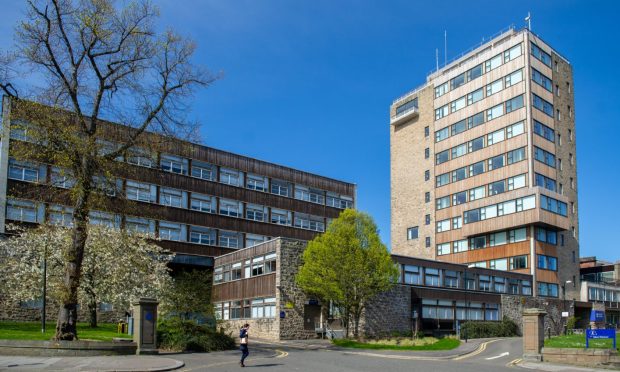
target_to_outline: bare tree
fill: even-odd
[[[192,95],[195,88],[208,86],[216,79],[207,70],[191,63],[196,44],[170,31],[157,34],[154,23],[159,11],[147,0],[130,1],[121,8],[112,0],[30,0],[28,4],[27,18],[17,27],[17,47],[15,52],[2,56],[4,66],[0,72],[0,88],[9,98],[18,115],[27,119],[38,146],[18,146],[14,151],[24,158],[42,158],[67,169],[76,182],[71,192],[74,219],[70,246],[65,254],[64,289],[57,321],[55,340],[72,340],[76,338],[78,291],[86,241],[89,212],[100,194],[98,181],[110,170],[115,159],[141,143],[148,132],[156,132],[167,137],[191,133],[193,125],[185,120],[185,100]],[[42,81],[34,97],[36,104],[23,99],[16,88],[15,71],[25,71],[34,79]],[[101,139],[110,124],[106,120],[112,120],[130,127],[112,149]]]

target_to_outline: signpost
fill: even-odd
[[[616,333],[615,329],[590,329],[586,331],[586,348],[589,348],[589,339],[613,339],[613,349],[616,349]]]

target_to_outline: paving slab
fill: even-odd
[[[0,356],[0,371],[34,371],[38,370],[53,371],[116,371],[120,372],[125,371],[168,371],[177,369],[184,366],[184,362],[167,357],[151,356],[108,356],[86,357],[36,357],[14,356]]]

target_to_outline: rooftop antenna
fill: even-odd
[[[444,30],[444,66],[447,65],[447,30]]]
[[[436,48],[436,69],[438,72],[439,68],[439,63],[438,48]]]
[[[525,21],[527,22],[527,27],[530,32],[531,30],[531,15],[529,11],[528,10],[528,14],[526,18],[525,17]]]

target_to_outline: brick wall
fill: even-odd
[[[572,306],[572,301],[565,301],[557,299],[537,297],[539,298],[506,295],[502,295],[501,303],[502,315],[514,321],[519,326],[519,334],[521,334],[523,321],[522,316],[523,310],[529,308],[537,308],[544,309],[547,313],[544,319],[544,325],[545,335],[547,335],[548,329],[551,329],[551,334],[556,335],[561,334],[567,318],[561,318],[561,313],[565,311],[569,312],[569,316],[574,316],[574,306]]]

